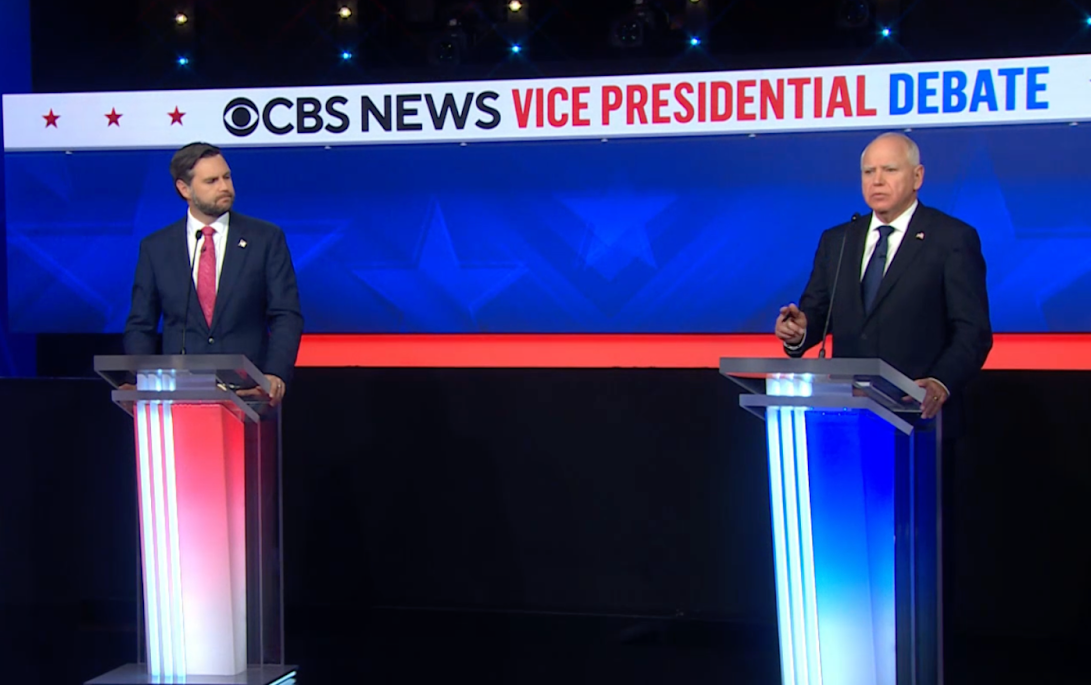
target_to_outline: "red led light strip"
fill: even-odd
[[[698,335],[562,334],[540,335],[513,334],[407,335],[343,335],[304,335],[297,364],[302,367],[413,367],[482,368],[717,368],[720,357],[777,357],[783,354],[780,344],[772,335]],[[997,334],[985,368],[993,370],[1091,370],[1091,334]],[[816,356],[818,350],[812,349],[808,356]]]

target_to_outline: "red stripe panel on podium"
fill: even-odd
[[[778,357],[784,355],[780,345],[772,335],[606,334],[495,335],[490,334],[443,335],[305,335],[296,364],[303,367],[405,367],[560,368],[717,368],[720,357]],[[985,368],[995,370],[1091,370],[1091,334],[997,334]],[[807,356],[817,356],[817,350],[812,349]]]
[[[137,449],[149,672],[154,676],[213,675],[226,677],[246,670],[245,447],[243,425],[222,406],[140,402],[136,409]]]

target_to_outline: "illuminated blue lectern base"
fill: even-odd
[[[942,684],[940,538],[940,422],[919,420],[923,389],[879,359],[722,359],[721,372],[751,392],[740,397],[740,404],[766,420],[782,676],[783,685],[937,685]]]

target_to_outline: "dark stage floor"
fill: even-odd
[[[550,371],[528,370],[312,370],[298,379],[290,422],[285,422],[285,589],[288,660],[301,666],[300,685],[473,682],[521,685],[542,683],[779,684],[766,465],[761,423],[738,408],[738,391],[714,372],[651,370]],[[1091,682],[1083,655],[1091,653],[1091,604],[1085,499],[1091,483],[1085,438],[1074,427],[1086,422],[1086,402],[1068,374],[993,374],[984,376],[971,403],[976,412],[966,450],[953,463],[952,549],[947,601],[953,632],[947,641],[948,685],[1062,685]],[[138,552],[132,426],[96,380],[0,382],[0,481],[9,485],[0,499],[0,664],[6,682],[40,685],[78,685],[134,659]],[[710,613],[654,622],[615,616],[468,611],[467,606],[653,613],[697,607]],[[354,388],[352,402],[326,402],[345,388]],[[56,416],[80,418],[56,430]],[[461,610],[397,609],[450,606]]]
[[[346,683],[417,683],[462,682],[528,685],[567,683],[615,683],[751,685],[774,685],[780,683],[775,631],[770,626],[751,626],[687,618],[667,619],[429,610],[376,609],[355,616],[342,610],[295,609],[289,617],[288,654],[291,661],[300,665],[299,685]],[[134,621],[124,604],[111,607],[7,609],[3,610],[5,682],[47,685],[77,685],[132,658]],[[1023,641],[958,638],[951,643],[947,683],[954,685],[994,685],[1035,683],[1052,685],[1087,684],[1088,678],[1079,645]]]

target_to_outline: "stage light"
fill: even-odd
[[[186,56],[181,56],[177,58],[177,64],[180,66],[186,66],[189,64],[189,60]]]
[[[841,0],[838,6],[837,13],[837,23],[840,28],[850,29],[863,28],[871,21],[871,12],[870,3],[866,0]]]
[[[342,19],[346,20],[350,18],[353,13],[351,8],[347,6],[342,6],[338,11],[338,16]]]
[[[1085,22],[1087,26],[1091,26],[1091,16],[1088,16],[1085,21]]]
[[[518,54],[522,50],[521,43],[525,42],[530,34],[529,28],[530,16],[530,11],[527,3],[519,0],[502,0],[500,4],[503,17],[494,27],[500,37],[507,41],[513,54]]]
[[[186,24],[189,20],[188,16],[184,12],[180,12],[175,15],[174,20],[176,25],[181,26]]]
[[[886,28],[884,27],[881,31],[881,33],[882,37],[886,38],[890,37],[892,32],[890,28]]]
[[[441,67],[455,66],[461,63],[462,58],[468,47],[466,34],[457,19],[451,19],[448,23],[448,28],[434,37],[429,44],[428,52],[430,65]]]
[[[695,36],[690,38],[689,43],[692,46],[699,46],[701,43],[701,39]]]
[[[650,3],[646,0],[633,0],[633,7],[611,23],[610,47],[628,49],[638,49],[648,45],[660,45],[669,39],[673,40],[677,34],[673,34],[674,30],[684,28],[686,36],[699,35],[704,31],[704,21],[690,21],[690,13],[702,14],[704,4],[687,5],[687,19],[684,27],[676,22],[677,18],[672,16],[658,1]]]
[[[710,26],[708,14],[708,3],[691,0],[684,5],[684,11],[681,16],[672,16],[669,21],[669,26],[673,29],[681,27],[690,38],[690,45],[695,46],[703,42],[703,36],[708,34]],[[694,43],[691,37],[698,37],[698,42]]]
[[[643,22],[638,18],[634,16],[627,16],[615,24],[612,36],[612,43],[618,47],[640,47],[643,43]]]
[[[352,59],[353,55],[350,51],[345,50],[340,53],[340,56],[343,61],[347,61]]]

